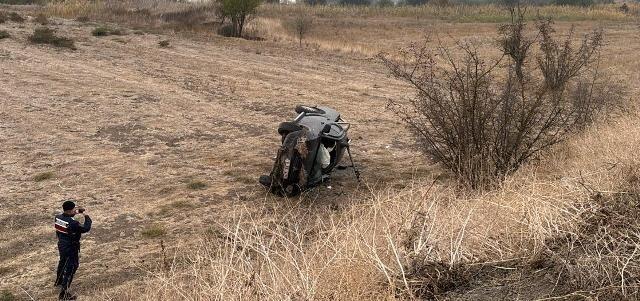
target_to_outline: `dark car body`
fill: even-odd
[[[318,185],[327,177],[342,159],[345,151],[349,146],[349,139],[347,134],[350,124],[342,120],[339,112],[331,108],[322,106],[315,107],[305,106],[297,106],[296,111],[299,115],[292,121],[281,123],[277,131],[282,137],[282,144],[279,150],[274,167],[268,180],[261,178],[261,183],[271,188],[272,192],[292,196],[308,188]],[[323,169],[318,159],[318,155],[321,144],[330,149],[330,164]]]

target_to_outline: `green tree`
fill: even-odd
[[[231,21],[232,29],[232,36],[241,38],[244,26],[257,14],[257,9],[261,2],[261,0],[219,0],[219,14],[222,18],[223,23],[227,19]]]

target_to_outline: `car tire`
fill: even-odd
[[[301,113],[314,114],[325,114],[325,111],[321,109],[318,108],[305,105],[299,105],[295,107],[295,112],[299,114]]]
[[[278,133],[284,137],[285,136],[292,132],[302,130],[301,126],[295,123],[291,122],[283,122],[279,125],[278,129]]]

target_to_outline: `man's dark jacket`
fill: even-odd
[[[78,246],[79,248],[81,235],[83,233],[89,232],[91,228],[92,221],[89,216],[85,216],[85,221],[83,225],[82,225],[71,216],[67,215],[63,213],[55,216],[55,226],[56,232],[58,239],[58,245],[67,247],[74,246]]]

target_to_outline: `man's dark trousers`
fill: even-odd
[[[60,257],[57,270],[57,276],[55,284],[61,286],[63,290],[68,289],[71,284],[74,275],[79,265],[79,257],[80,245],[78,244],[76,245],[62,244],[58,244],[59,255]]]

